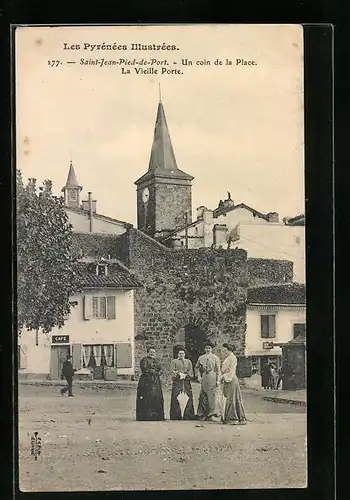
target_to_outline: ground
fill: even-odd
[[[304,407],[262,400],[260,392],[244,391],[245,407],[249,421],[246,426],[225,426],[218,423],[182,422],[135,422],[135,390],[131,388],[107,389],[76,387],[74,398],[59,395],[59,387],[19,385],[19,461],[20,489],[24,491],[62,491],[200,489],[290,488],[302,488],[306,486],[306,411]],[[31,454],[31,437],[36,430],[42,440],[42,452],[36,461]],[[165,409],[169,409],[170,393],[165,391]],[[198,384],[194,384],[195,401],[198,401]]]

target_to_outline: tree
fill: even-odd
[[[72,295],[80,289],[75,270],[75,258],[72,253],[72,228],[68,220],[63,199],[52,195],[52,182],[46,179],[38,190],[35,179],[29,179],[28,185],[24,185],[20,171],[17,171],[17,215],[16,219],[17,227],[17,289],[18,293],[17,304],[17,313],[19,333],[23,328],[36,331],[36,341],[38,345],[38,330],[48,333],[55,327],[61,328],[75,304],[71,300]]]

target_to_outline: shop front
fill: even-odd
[[[86,344],[69,343],[69,335],[63,335],[58,342],[56,336],[52,336],[50,367],[50,379],[61,379],[62,366],[69,353],[72,357],[72,361],[73,367],[76,371],[76,379],[82,379],[105,380],[115,380],[121,376],[131,378],[133,374],[129,371],[133,369],[133,351],[131,343],[124,342],[97,344],[86,343]]]

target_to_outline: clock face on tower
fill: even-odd
[[[147,203],[149,199],[149,190],[146,186],[146,189],[145,187],[142,193],[142,199],[143,203]]]

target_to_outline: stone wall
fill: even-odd
[[[246,299],[248,276],[246,252],[238,249],[229,251],[208,249],[184,250],[171,250],[164,247],[134,228],[118,239],[119,257],[135,274],[144,284],[143,289],[137,290],[135,296],[136,367],[141,357],[145,355],[148,346],[154,345],[167,373],[173,354],[173,347],[181,337],[186,327],[199,328],[207,338],[220,345],[229,341],[235,344],[238,355],[243,354],[244,350],[246,306]],[[122,245],[127,245],[128,251]]]
[[[156,183],[155,188],[156,192],[155,199],[155,217],[156,221],[155,226],[155,231],[170,230],[183,225],[185,224],[184,213],[187,212],[189,222],[192,222],[192,213],[191,188],[190,184],[184,185],[175,184],[177,185],[160,183]]]
[[[158,242],[136,229],[131,229],[121,236],[83,235],[74,235],[76,248],[84,247],[84,254],[116,257],[129,268],[145,286],[135,292],[135,357],[136,377],[138,377],[139,361],[146,353],[148,346],[154,345],[165,369],[165,380],[169,380],[168,373],[174,345],[178,343],[184,344],[186,328],[198,329],[204,335],[218,345],[215,350],[219,355],[222,342],[232,342],[235,346],[238,357],[244,353],[245,344],[247,287],[256,284],[291,281],[293,276],[293,263],[286,261],[255,259],[247,259],[246,251],[241,249],[224,250],[207,248],[173,250],[165,247]]]

